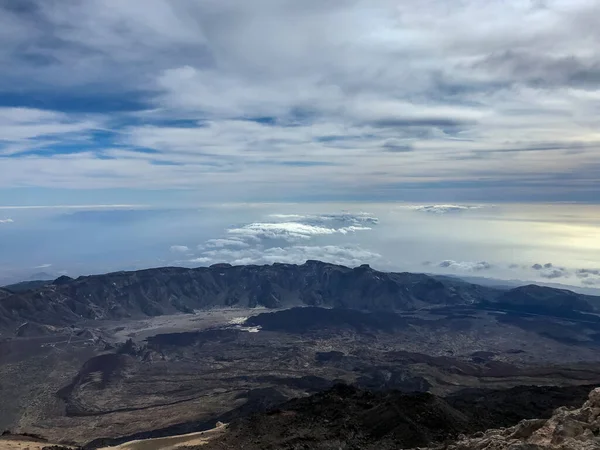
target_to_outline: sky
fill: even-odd
[[[189,207],[153,207],[146,205],[89,205],[42,207],[0,207],[0,217],[11,217],[11,222],[0,223],[0,237],[3,247],[0,253],[0,284],[25,279],[49,278],[165,266],[199,267],[225,262],[235,265],[285,263],[301,264],[308,260],[318,260],[354,267],[365,263],[378,270],[420,272],[446,275],[569,285],[600,295],[600,206],[587,204],[415,204],[398,202],[340,203],[263,203],[229,203]]]
[[[486,262],[477,271],[505,277],[519,276],[546,279],[545,274],[591,285],[600,264],[589,253],[598,248],[597,209],[600,195],[600,3],[595,0],[219,0],[0,0],[0,271],[9,279],[50,263],[55,272],[81,273],[135,265],[197,261],[301,260],[324,248],[344,263],[375,262],[382,268],[423,267],[442,271],[465,270],[471,263]],[[278,248],[268,234],[299,232]],[[321,217],[368,213],[379,223],[355,219]],[[395,226],[411,239],[391,246]],[[355,245],[361,252],[335,254],[337,246]],[[211,239],[229,239],[249,244],[207,243]],[[221,249],[237,245],[240,254],[227,254]],[[305,217],[285,220],[272,215],[293,214]],[[499,235],[491,244],[488,225]],[[431,244],[444,239],[448,249]],[[390,247],[402,258],[386,254]]]

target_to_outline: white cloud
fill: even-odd
[[[340,213],[320,214],[270,214],[269,217],[276,219],[280,219],[284,221],[292,221],[316,224],[323,224],[333,222],[345,223],[354,225],[369,224],[375,225],[379,223],[379,219],[371,214],[366,212],[359,212],[355,213],[345,212]]]
[[[300,264],[308,260],[319,260],[352,267],[362,264],[376,262],[381,258],[380,254],[370,251],[364,249],[359,246],[341,246],[328,245],[324,246],[295,246],[288,248],[277,247],[266,250],[262,260],[269,262],[280,262]]]
[[[338,229],[338,233],[339,232],[343,234],[347,234],[351,232],[372,230],[372,228],[371,227],[359,226],[347,226],[349,227],[345,227]]]
[[[355,213],[351,213],[345,212],[346,213],[334,214],[324,214],[312,216],[306,216],[306,219],[311,220],[317,222],[324,222],[335,221],[344,223],[348,223],[354,225],[361,225],[366,224],[375,225],[379,223],[379,219],[368,213],[364,212]]]
[[[60,112],[28,108],[0,107],[0,154],[10,155],[56,143],[55,139],[59,138],[64,145],[68,139],[75,139],[102,127],[100,123],[96,121],[83,119]]]
[[[43,265],[35,266],[34,269],[43,269],[52,267],[52,264],[41,264]]]
[[[443,215],[441,214],[454,213],[461,212],[471,210],[480,209],[483,207],[479,205],[460,205],[444,204],[442,205],[423,205],[411,206],[410,208],[416,211],[429,213]]]
[[[211,258],[205,257],[197,257],[199,258],[194,258],[187,261],[187,262],[197,264],[206,264],[211,262],[212,260]]]
[[[235,239],[209,239],[202,245],[198,247],[199,250],[208,249],[222,248],[227,247],[235,247],[246,248],[251,245],[241,240]]]
[[[489,263],[485,261],[481,261],[475,262],[463,261],[445,260],[437,264],[437,267],[461,271],[471,272],[475,272],[492,269],[490,268],[494,267]]]
[[[190,251],[189,247],[182,245],[173,245],[170,247],[170,251],[174,253],[187,253]]]
[[[335,229],[316,226],[293,222],[286,222],[282,223],[252,223],[239,228],[228,229],[228,233],[238,236],[242,238],[249,236],[264,239],[282,239],[290,242],[309,239],[314,236],[319,235],[327,235],[336,233]]]
[[[221,249],[204,252],[203,256],[189,261],[196,263],[210,263],[227,262],[235,265],[256,264],[271,264],[275,262],[295,264],[301,264],[308,260],[318,260],[348,266],[356,266],[361,264],[377,262],[382,257],[378,253],[366,250],[356,245],[347,245],[337,246],[333,245],[313,246],[292,245],[286,247],[252,248],[237,250]]]
[[[271,217],[275,219],[292,220],[299,220],[307,218],[307,216],[305,215],[291,214],[270,214],[270,218]]]
[[[5,224],[14,223],[14,220],[9,218],[7,219],[0,219],[0,224]]]
[[[202,251],[202,257],[206,257],[211,259],[216,262],[220,262],[224,261],[226,262],[238,260],[249,256],[250,255],[262,254],[264,252],[264,248],[260,247],[255,248],[237,249],[220,248],[211,250]]]
[[[268,264],[279,262],[300,264],[309,259],[316,259],[339,264],[353,266],[380,260],[380,255],[376,252],[366,250],[357,245],[346,243],[335,245],[324,245],[308,244],[311,240],[321,237],[330,237],[336,235],[343,239],[353,233],[371,230],[378,222],[377,218],[367,213],[353,213],[345,212],[340,214],[269,214],[269,218],[282,221],[278,222],[255,222],[226,230],[227,238],[210,239],[198,246],[199,256],[191,262],[210,263],[226,262],[237,265],[248,264]]]
[[[315,236],[331,235],[336,233],[343,234],[347,234],[353,232],[370,230],[370,227],[358,226],[350,226],[337,228],[333,228],[297,222],[275,222],[271,223],[253,223],[237,228],[228,229],[228,233],[242,239],[250,238],[267,239],[280,239],[290,242],[294,242],[304,240],[308,240]]]

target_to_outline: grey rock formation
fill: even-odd
[[[469,437],[462,437],[455,443],[441,447],[429,448],[429,450],[568,450],[600,450],[600,388],[596,388],[590,393],[589,398],[580,409],[570,409],[563,407],[556,409],[551,418],[544,420],[524,420],[514,427],[497,429],[493,429],[475,434]]]

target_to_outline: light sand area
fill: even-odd
[[[4,436],[0,437],[0,450],[40,450],[44,447],[55,445],[45,441],[24,436],[14,436]]]
[[[168,450],[186,446],[198,446],[206,444],[212,439],[224,433],[226,429],[226,424],[218,424],[215,428],[206,431],[174,436],[141,440],[130,441],[120,445],[112,447],[105,447],[98,450]]]
[[[139,343],[149,337],[159,334],[192,331],[200,331],[220,326],[241,324],[248,317],[269,311],[265,308],[223,308],[218,309],[198,311],[194,314],[175,314],[135,320],[107,321],[99,324],[94,322],[88,325],[101,328],[105,332],[107,341],[122,342],[130,338]]]

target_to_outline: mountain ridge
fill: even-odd
[[[441,280],[424,274],[381,272],[364,265],[353,268],[310,260],[301,265],[285,264],[232,266],[228,264],[218,264],[208,267],[191,268],[167,267],[85,276],[74,279],[63,276],[48,284],[25,291],[6,295],[6,290],[0,291],[0,328],[13,328],[27,322],[58,326],[67,326],[86,320],[138,318],[177,313],[186,313],[214,308],[241,307],[248,308],[263,307],[272,309],[299,306],[318,306],[377,311],[410,311],[425,307],[473,304],[494,304],[499,300],[505,305],[538,307],[542,303],[550,314],[562,314],[563,310],[574,309],[592,313],[600,302],[600,297],[593,297],[557,289],[526,286],[507,291],[450,279]]]

